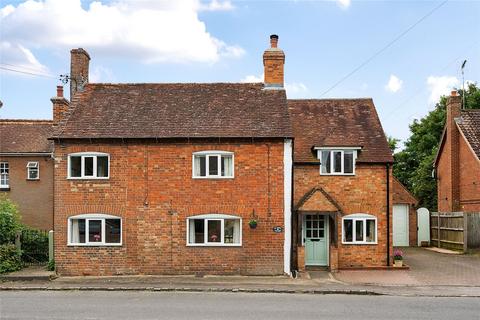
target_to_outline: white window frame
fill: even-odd
[[[317,157],[320,162],[320,167],[319,169],[320,175],[337,175],[354,176],[356,168],[356,162],[358,151],[362,148],[358,147],[316,147],[313,149],[317,150]],[[352,173],[344,173],[345,152],[353,152],[353,167]],[[326,152],[324,151],[330,152],[330,173],[326,173],[322,172],[322,152]],[[333,156],[335,152],[341,152],[341,172],[334,172],[334,156]]]
[[[349,245],[376,245],[378,238],[378,228],[377,217],[369,214],[360,213],[358,214],[352,214],[342,217],[342,244]],[[371,242],[366,241],[366,230],[367,220],[375,220],[375,240]],[[352,241],[350,242],[345,241],[345,233],[344,220],[352,220]],[[363,229],[364,241],[356,241],[356,221],[363,221]]]
[[[192,178],[195,179],[233,179],[235,175],[235,161],[233,152],[225,151],[211,150],[209,151],[204,151],[194,152],[192,155]],[[195,176],[195,156],[206,156],[206,176]],[[221,176],[221,168],[222,156],[231,156],[232,160],[232,176]],[[209,156],[218,156],[218,175],[209,175]]]
[[[70,246],[122,246],[123,242],[123,221],[122,217],[105,214],[84,214],[80,215],[72,216],[67,219],[67,245]],[[105,240],[106,235],[105,220],[107,219],[116,219],[120,220],[120,243],[106,243]],[[72,242],[71,236],[71,230],[72,220],[77,220],[80,219],[85,219],[85,243],[76,243]],[[101,220],[102,228],[102,242],[89,242],[89,220]]]
[[[9,185],[10,180],[9,177],[10,171],[9,162],[7,161],[2,161],[0,162],[0,166],[1,166],[5,167],[2,169],[6,169],[7,172],[5,173],[1,173],[0,171],[0,176],[6,176],[7,184],[1,184],[0,185],[0,188],[7,188],[11,187]],[[0,184],[1,183],[1,178],[0,180]]]
[[[27,167],[27,180],[39,180],[40,178],[40,168],[39,161],[29,161],[27,164],[26,169]],[[30,170],[32,169],[36,169],[37,171],[37,177],[35,178],[30,178]]]
[[[242,218],[237,216],[220,214],[207,214],[205,215],[201,215],[191,216],[186,219],[186,246],[190,246],[195,247],[195,246],[204,247],[242,247]],[[224,243],[224,228],[225,220],[239,220],[239,243]],[[190,220],[204,220],[204,243],[189,243],[190,227]],[[221,242],[208,242],[208,221],[218,221],[219,219],[221,222]]]
[[[74,180],[106,180],[110,179],[110,173],[111,163],[110,154],[106,153],[96,152],[79,152],[77,153],[72,153],[68,155],[67,174],[67,179]],[[107,177],[97,177],[97,156],[108,156],[108,168]],[[71,177],[71,157],[81,157],[81,177]],[[89,157],[93,157],[93,176],[85,176],[85,158]]]

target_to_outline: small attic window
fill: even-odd
[[[361,148],[315,148],[317,151],[317,156],[320,161],[320,175],[355,175],[355,164],[357,156],[357,151]]]
[[[35,161],[30,161],[32,162],[28,162],[26,168],[27,166],[27,180],[38,180],[39,178],[39,162]]]

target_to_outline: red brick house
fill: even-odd
[[[377,267],[389,265],[392,248],[391,234],[392,195],[391,191],[393,158],[374,106],[372,99],[323,99],[321,100],[289,100],[288,104],[294,132],[294,216],[296,236],[293,240],[294,256],[297,260],[296,264],[301,271],[306,267],[329,267],[332,271],[341,268],[364,267]]]
[[[290,247],[292,134],[283,83],[253,84],[220,83],[204,84],[95,84],[87,82],[89,57],[83,49],[72,50],[72,100],[70,104],[60,95],[53,100],[58,117],[58,130],[54,133],[55,155],[55,260],[58,273],[62,275],[171,274],[207,273],[212,274],[290,274]],[[277,50],[265,51],[266,76],[283,68],[283,60],[278,60]],[[259,223],[255,228],[250,228],[249,221],[254,219]]]
[[[55,258],[58,274],[63,275],[172,274],[290,274],[292,270],[309,265],[325,265],[333,269],[356,266],[367,267],[387,265],[391,251],[391,164],[393,159],[371,99],[343,100],[286,100],[283,75],[285,55],[277,46],[278,36],[271,36],[271,46],[263,55],[265,83],[157,84],[97,84],[88,82],[89,55],[82,49],[71,50],[71,102],[64,99],[61,88],[53,99],[55,131],[52,138],[55,144]],[[328,255],[327,262],[315,260],[320,253]],[[327,241],[326,252],[314,244]],[[312,243],[310,252],[303,250],[305,243]],[[259,222],[255,229],[248,224],[252,220]]]
[[[417,237],[417,213],[416,208],[418,201],[402,183],[394,177],[392,181],[393,203],[393,246],[418,246]]]
[[[438,212],[455,212],[459,211],[468,212],[480,212],[480,110],[462,110],[461,105],[462,105],[461,98],[454,90],[447,103],[447,109],[446,122],[440,143],[439,149],[434,164],[437,179],[438,199]]]
[[[1,119],[0,124],[0,193],[13,201],[18,205],[22,223],[34,228],[45,230],[53,230],[53,143],[47,139],[52,133],[52,120],[15,120]]]

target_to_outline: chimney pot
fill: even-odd
[[[457,96],[458,94],[459,93],[455,90],[452,90],[451,92],[451,96]]]
[[[279,39],[278,35],[274,34],[270,35],[270,40],[271,48],[277,48],[278,44],[278,39]]]
[[[59,86],[61,85],[57,86],[57,97],[63,98],[64,97],[63,92],[63,86]]]

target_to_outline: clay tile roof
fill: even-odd
[[[312,150],[313,147],[361,147],[358,157],[357,162],[376,162],[380,163],[393,162],[393,157],[373,103],[372,99],[332,99],[292,100],[288,99],[288,105],[294,133],[295,143],[294,162],[319,162]]]
[[[285,90],[263,90],[263,84],[241,83],[213,83],[209,84],[187,83],[176,84],[88,84],[85,91],[76,96],[72,103],[70,115],[60,126],[54,137],[65,138],[206,138],[214,137],[257,138],[293,137],[287,108]]]
[[[53,142],[46,139],[52,134],[52,121],[48,120],[14,120],[2,119],[0,122],[0,153],[36,153],[53,152]]]
[[[408,204],[417,205],[418,201],[411,193],[397,178],[393,177],[392,189],[393,197],[393,203],[396,204]]]
[[[480,158],[480,112],[479,108],[474,110],[462,110],[461,115],[461,120],[457,120],[457,124],[460,129],[479,160]]]

